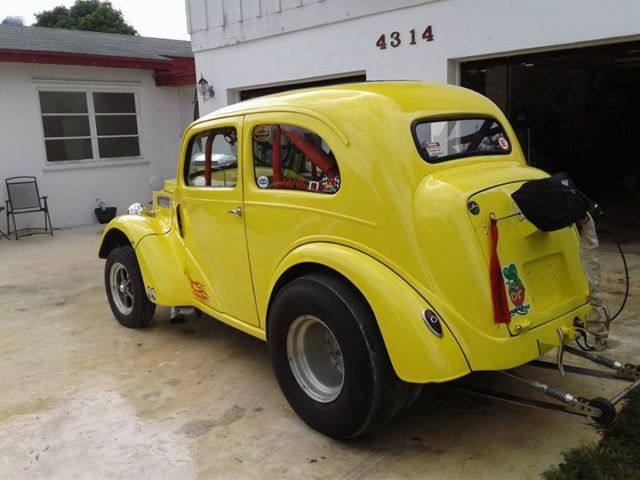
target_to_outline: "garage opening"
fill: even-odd
[[[488,96],[504,111],[514,127],[529,163],[550,173],[567,171],[582,190],[603,206],[606,213],[598,223],[604,228],[608,227],[621,233],[627,239],[640,240],[640,224],[638,220],[640,155],[636,141],[640,141],[639,123],[640,105],[640,41],[559,51],[462,63],[461,69],[462,85]]]
[[[283,84],[274,86],[252,89],[244,90],[240,92],[240,99],[242,101],[270,94],[278,93],[291,90],[305,88],[318,87],[357,82],[362,82],[366,81],[366,74],[360,74],[341,77],[288,84]]]

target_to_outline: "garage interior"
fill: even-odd
[[[515,130],[529,163],[550,173],[567,172],[581,190],[602,206],[605,214],[596,220],[600,229],[615,231],[624,242],[640,240],[640,234],[637,207],[640,203],[638,149],[634,143],[638,128],[637,119],[640,100],[640,41],[467,62],[461,63],[461,85],[490,97],[506,114]]]

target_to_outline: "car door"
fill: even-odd
[[[351,220],[353,212],[365,216],[368,202],[345,202],[344,198],[338,158],[348,158],[345,144],[325,122],[307,115],[289,112],[262,112],[246,115],[243,126],[244,178],[244,200],[248,245],[257,302],[261,318],[266,318],[274,272],[284,257],[302,243],[320,241],[340,243],[346,232],[353,238],[357,238],[357,225]],[[363,238],[371,234],[369,230],[363,233]]]
[[[185,154],[182,172],[179,171],[178,214],[181,231],[189,258],[187,269],[195,303],[252,325],[259,325],[252,285],[245,230],[241,165],[242,161],[238,144],[242,130],[243,117],[234,117],[211,122],[191,130]]]

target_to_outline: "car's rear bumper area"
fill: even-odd
[[[574,321],[577,318],[583,321],[591,308],[590,304],[585,304],[555,319],[529,330],[524,331],[519,335],[501,339],[495,339],[492,346],[489,350],[466,352],[469,363],[472,371],[503,370],[514,368],[525,364],[541,356],[560,345],[561,339],[558,329],[562,331],[565,343],[571,343],[576,337]]]

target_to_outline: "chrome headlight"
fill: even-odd
[[[145,212],[145,208],[143,204],[139,202],[138,202],[131,204],[128,208],[128,214],[133,215],[143,215]]]

